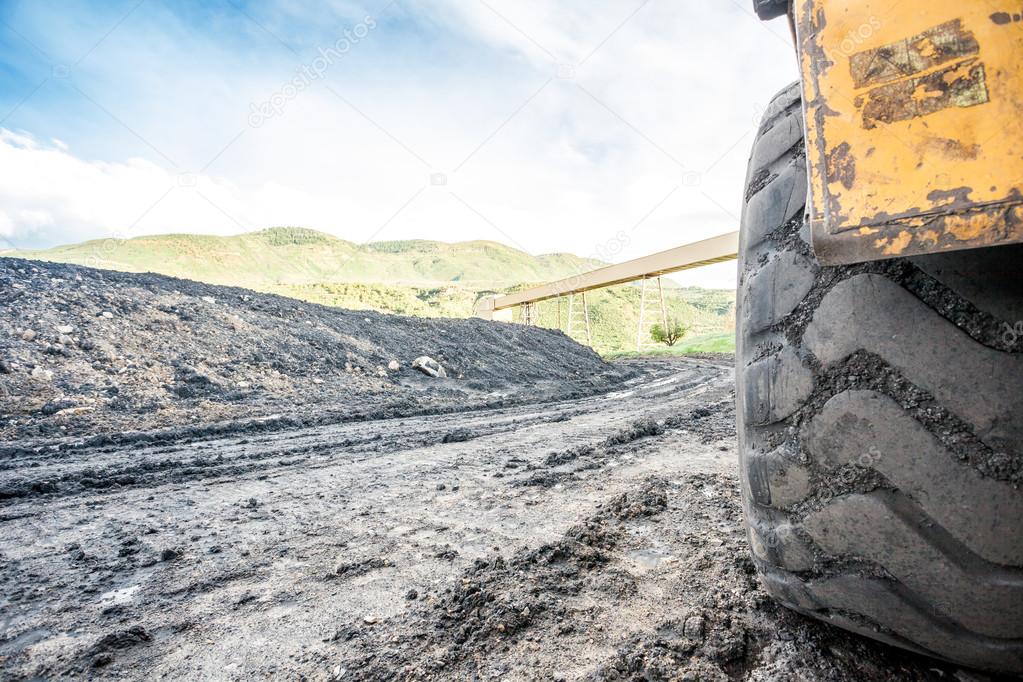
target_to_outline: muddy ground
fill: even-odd
[[[173,441],[89,444],[85,439],[7,454],[0,475],[3,485],[24,493],[4,500],[0,514],[0,662],[3,678],[251,679],[368,680],[412,679],[781,680],[983,680],[980,675],[860,639],[778,608],[765,596],[754,573],[741,523],[736,475],[732,367],[721,359],[629,360],[619,368],[628,378],[610,392],[551,402],[369,421],[324,424],[255,434],[242,430],[211,437],[185,433]]]
[[[730,358],[637,359],[610,365],[558,332],[470,320],[421,320],[327,308],[278,297],[150,275],[123,274],[0,258],[0,678],[392,680],[396,679],[633,680],[984,680],[983,676],[869,642],[777,608],[758,585],[742,528],[736,467],[733,369]],[[421,353],[442,363],[448,378],[430,378],[408,366]]]

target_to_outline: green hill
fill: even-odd
[[[426,240],[382,242],[359,245],[317,231],[301,228],[275,228],[228,237],[176,234],[91,241],[44,250],[15,252],[20,257],[133,272],[154,272],[218,284],[238,285],[256,289],[270,286],[333,282],[385,283],[411,285],[458,282],[466,286],[492,288],[563,277],[600,266],[600,262],[566,254],[534,256],[495,242],[475,241],[451,244]]]
[[[9,252],[5,255],[131,272],[152,272],[217,284],[234,285],[349,309],[367,309],[426,317],[469,317],[480,294],[502,292],[574,275],[604,265],[599,261],[566,254],[532,255],[492,241],[450,243],[422,240],[380,242],[358,245],[311,229],[284,227],[226,237],[177,234],[91,241],[44,250]],[[686,322],[696,343],[686,347],[691,350],[717,350],[734,347],[734,291],[680,288],[666,281],[665,302],[669,317]],[[638,285],[623,285],[589,293],[593,347],[603,354],[635,350],[640,292]],[[563,301],[560,319],[554,301],[538,305],[540,325],[567,329],[567,301]],[[646,321],[651,325],[660,318],[655,297],[648,292]],[[576,323],[571,335],[579,341],[586,340],[582,327]]]

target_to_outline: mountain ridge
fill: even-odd
[[[230,236],[199,235],[184,233],[140,236],[128,239],[99,239],[38,250],[16,250],[3,253],[8,256],[132,272],[152,272],[213,283],[255,287],[341,282],[422,285],[457,283],[488,289],[561,278],[607,264],[566,253],[533,255],[493,241],[477,240],[451,243],[432,240],[402,240],[371,242],[361,245],[308,228],[278,227]]]

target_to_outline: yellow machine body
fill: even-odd
[[[830,265],[1023,242],[1023,0],[795,0],[794,17],[801,65],[810,179],[812,240],[818,261]]]

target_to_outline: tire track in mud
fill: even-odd
[[[539,408],[534,405],[456,414],[443,414],[334,425],[266,435],[227,438],[179,444],[146,445],[142,437],[126,446],[83,447],[75,442],[40,446],[8,456],[0,465],[0,500],[40,497],[62,497],[86,491],[150,486],[246,474],[289,466],[320,466],[340,459],[353,461],[385,453],[495,436],[539,425],[562,422],[606,404],[637,397],[635,387],[641,387],[641,400],[660,400],[691,389],[708,380],[706,376],[681,378],[666,368],[654,368],[651,375],[626,383],[624,388],[586,399],[552,402]]]
[[[729,401],[731,367],[718,361],[640,361],[641,376],[608,393],[575,400],[451,414],[356,423],[171,444],[49,448],[9,456],[0,470],[0,530],[0,576],[4,595],[0,655],[24,675],[93,670],[114,671],[123,663],[190,676],[221,671],[222,657],[245,651],[245,667],[281,671],[282,659],[259,650],[252,634],[291,622],[286,649],[305,650],[335,628],[342,610],[385,613],[403,605],[407,587],[435,582],[493,546],[533,542],[558,532],[578,513],[605,496],[603,489],[558,501],[567,491],[521,484],[543,469],[563,469],[579,480],[614,470],[634,439],[645,437],[635,424],[660,419],[669,429],[680,408],[711,392],[716,402]],[[566,444],[595,448],[571,461],[556,461]],[[310,602],[331,604],[322,613],[297,618]],[[212,654],[206,641],[230,643],[234,653]],[[288,670],[310,670],[310,665],[287,660]],[[195,638],[207,630],[218,633],[211,640]]]
[[[691,360],[636,360],[641,377],[610,393],[568,401],[157,444],[31,452],[0,470],[4,487],[19,476],[58,485],[0,502],[0,658],[6,678],[98,677],[202,679],[303,678],[312,680],[469,679],[736,679],[909,680],[949,679],[957,671],[820,625],[773,605],[755,579],[742,524],[735,467],[734,398],[731,366],[718,362]],[[119,479],[147,461],[169,461],[168,466]],[[101,489],[81,484],[86,475],[115,481]]]

